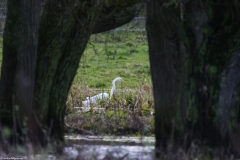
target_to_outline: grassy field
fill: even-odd
[[[138,87],[143,84],[151,84],[150,71],[149,59],[148,54],[148,48],[145,33],[132,33],[134,32],[127,33],[123,31],[116,31],[118,32],[110,31],[112,32],[102,33],[103,34],[92,35],[87,47],[82,57],[78,71],[73,83],[85,85],[91,88],[110,88],[112,80],[117,77],[123,78],[127,83],[127,88],[134,88]]]

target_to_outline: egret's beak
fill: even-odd
[[[125,82],[123,83],[127,84],[123,79],[122,82]]]

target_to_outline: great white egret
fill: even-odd
[[[109,94],[104,92],[102,93],[101,93],[91,97],[87,97],[85,101],[82,101],[83,106],[86,107],[90,105],[91,104],[97,104],[97,101],[103,99],[107,99],[109,98]],[[122,80],[125,84],[126,83],[122,78],[119,77],[115,78],[112,82],[112,87],[110,93],[110,99],[113,95],[115,90],[115,83],[117,82],[121,82]]]

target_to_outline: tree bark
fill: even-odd
[[[101,15],[97,21],[92,32],[94,34],[103,32],[111,30],[121,26],[129,22],[135,17],[136,17],[144,5],[142,2],[139,2],[139,3],[131,5],[125,8],[119,7],[113,8],[112,5],[108,7],[105,8],[101,14]]]
[[[49,129],[50,135],[52,139],[63,141],[64,137],[64,118],[66,101],[69,89],[77,70],[81,55],[82,55],[95,23],[100,13],[102,4],[100,2],[92,3],[86,1],[85,6],[84,3],[74,3],[76,2],[66,4],[62,1],[57,0],[46,3],[43,13],[40,25],[38,58],[37,61],[37,69],[35,89],[35,96],[34,103],[42,123]]]
[[[33,114],[32,104],[35,73],[36,63],[38,36],[40,0],[24,0],[18,1],[10,0],[8,3],[8,10],[5,30],[4,34],[3,55],[3,59],[2,74],[0,87],[1,87],[1,102],[0,106],[1,110],[1,122],[3,127],[7,127],[14,130],[11,136],[15,141],[15,143],[19,143],[21,138],[21,142],[26,142],[25,137],[29,138],[35,145],[39,144],[42,135],[39,135],[41,129],[40,128],[38,123]],[[26,134],[23,130],[27,130]]]
[[[3,37],[3,52],[1,72],[0,87],[0,121],[2,124],[2,126],[6,126],[11,128],[13,124],[12,114],[13,103],[12,99],[14,91],[14,78],[16,70],[17,56],[19,41],[19,37],[20,16],[20,1],[18,0],[9,0],[7,6],[8,9],[6,22]]]
[[[19,44],[17,58],[17,66],[15,78],[15,88],[16,86],[15,96],[13,100],[14,102],[14,106],[19,107],[19,110],[15,111],[16,121],[18,127],[20,133],[22,129],[27,129],[27,136],[34,145],[38,145],[43,144],[43,134],[41,130],[40,124],[38,124],[38,120],[32,107],[33,102],[35,77],[36,64],[37,52],[38,38],[38,34],[40,15],[40,0],[21,0],[21,12],[19,34]]]
[[[168,144],[173,145],[174,141],[177,145],[180,141],[179,137],[183,131],[183,124],[185,117],[186,113],[185,102],[185,89],[184,87],[186,76],[184,63],[186,54],[185,51],[186,49],[184,45],[183,36],[181,31],[182,23],[179,16],[179,8],[169,7],[168,8],[163,6],[163,2],[155,0],[147,1],[147,22],[146,22],[148,41],[150,62],[151,66],[151,70],[153,86],[154,99],[155,113],[155,130],[156,142],[155,146],[157,152],[161,149],[167,148]],[[159,152],[156,153],[157,158],[159,158]],[[175,134],[178,132],[180,134]]]
[[[218,3],[214,1],[183,1],[179,3],[168,3],[167,1],[155,0],[147,1],[147,30],[149,46],[149,52],[154,93],[155,109],[156,151],[161,148],[165,148],[173,138],[177,142],[172,133],[174,122],[183,126],[182,130],[176,127],[181,133],[185,132],[188,136],[188,140],[198,139],[206,142],[206,145],[218,147],[222,145],[227,148],[229,144],[229,135],[225,136],[220,134],[220,130],[224,133],[231,132],[230,139],[236,136],[235,132],[239,129],[239,111],[232,116],[230,111],[238,111],[239,108],[237,98],[240,92],[236,92],[239,84],[238,60],[235,55],[231,63],[229,61],[235,51],[238,53],[239,41],[239,28],[240,24],[238,16],[239,12],[237,5],[234,1],[222,1]],[[228,126],[234,122],[236,127]],[[226,77],[221,79],[222,72]],[[160,156],[158,151],[155,156]],[[227,67],[229,62],[231,68]]]

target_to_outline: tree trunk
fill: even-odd
[[[192,89],[190,89],[190,93],[195,95],[195,101],[193,101],[193,106],[197,107],[198,115],[197,123],[193,125],[194,138],[198,138],[200,134],[200,139],[206,141],[207,145],[214,146],[222,145],[227,146],[229,143],[226,135],[220,133],[222,127],[228,130],[230,128],[223,125],[220,128],[219,122],[223,122],[223,117],[219,117],[219,111],[228,108],[226,104],[224,105],[220,104],[219,98],[224,99],[221,95],[229,95],[228,91],[224,89],[221,81],[223,73],[228,64],[230,59],[239,46],[239,42],[235,39],[239,39],[239,30],[240,24],[238,18],[239,12],[234,1],[224,1],[215,4],[213,1],[200,2],[196,1],[197,2],[190,2],[185,4],[185,26],[188,39],[189,48],[188,49],[190,59],[189,64],[189,69],[191,70],[189,73],[189,83],[194,82],[192,85]],[[227,112],[225,116],[224,123],[230,124],[232,122],[226,117],[230,117],[231,113]],[[235,86],[237,85],[237,78],[232,78],[228,82]],[[226,13],[231,14],[231,18]]]
[[[155,115],[155,130],[156,142],[155,146],[157,151],[163,147],[162,149],[166,148],[169,144],[173,145],[174,141],[177,144],[182,140],[177,137],[181,137],[181,132],[183,132],[183,122],[185,118],[186,113],[185,102],[185,90],[184,86],[186,77],[184,61],[186,55],[183,37],[181,30],[182,24],[179,14],[179,8],[169,7],[164,7],[162,3],[156,0],[152,0],[147,2],[147,30],[149,50],[153,88],[154,97]],[[160,155],[157,153],[157,159]]]
[[[112,4],[104,9],[96,23],[92,32],[93,34],[108,31],[112,29],[114,29],[129,22],[134,18],[137,16],[141,9],[143,9],[144,5],[143,3],[139,1],[139,3],[129,5],[128,7],[123,7],[125,8],[119,7],[113,8]]]
[[[218,126],[222,136],[224,137],[228,137],[230,141],[230,144],[234,149],[236,151],[240,154],[240,141],[239,137],[240,125],[240,106],[239,108],[240,102],[239,100],[240,94],[240,53],[238,48],[234,53],[227,66],[222,73],[221,77],[221,81],[219,101],[219,107],[217,113],[217,126]]]
[[[26,142],[25,137],[29,138],[35,145],[39,144],[42,135],[36,136],[40,133],[40,128],[33,114],[32,107],[33,93],[35,73],[37,50],[38,36],[40,0],[24,0],[18,1],[10,0],[8,3],[8,11],[4,36],[2,77],[1,78],[1,102],[0,106],[1,110],[1,122],[4,128],[6,126],[13,130],[12,137],[16,140],[15,143],[18,143],[20,139],[24,142]],[[26,135],[23,130],[27,130]]]
[[[238,18],[239,12],[237,5],[234,1],[223,1],[216,3],[213,1],[183,1],[180,3],[167,3],[167,1],[155,0],[147,1],[147,30],[149,45],[149,51],[154,92],[155,107],[156,151],[162,147],[164,148],[173,138],[171,130],[171,126],[176,123],[184,126],[184,130],[189,136],[189,140],[197,139],[207,142],[206,145],[213,146],[225,145],[226,148],[229,143],[227,136],[221,135],[220,130],[224,133],[230,132],[232,137],[237,136],[231,132],[234,132],[239,129],[239,112],[237,112],[232,117],[230,111],[238,111],[239,108],[237,98],[240,92],[236,92],[239,84],[238,62],[238,58],[234,58],[230,63],[229,60],[239,45],[239,33],[240,23]],[[234,122],[236,124],[235,131],[228,125]],[[229,62],[232,68],[226,68]],[[223,72],[226,78],[220,77]],[[219,85],[222,80],[223,85]],[[181,118],[183,123],[179,123]],[[156,153],[157,157],[160,154]]]
[[[11,128],[13,124],[12,113],[13,104],[12,96],[13,98],[14,86],[14,79],[16,70],[17,56],[19,40],[18,34],[19,36],[20,18],[20,1],[18,0],[9,0],[7,4],[8,9],[6,22],[3,37],[3,52],[1,72],[0,87],[0,122],[2,123],[2,127],[6,126]]]
[[[27,129],[27,136],[34,145],[38,145],[43,142],[43,138],[41,132],[40,124],[38,124],[33,108],[32,108],[34,92],[34,86],[36,63],[37,52],[38,38],[38,33],[40,14],[40,0],[21,0],[21,12],[19,34],[19,44],[17,58],[17,65],[16,74],[14,79],[16,88],[15,89],[14,106],[19,107],[19,110],[15,111],[15,115],[17,119],[16,124],[20,132],[24,132],[21,130]]]
[[[99,14],[102,6],[100,2],[96,3],[86,2],[87,6],[85,9],[82,3],[78,3],[66,4],[62,1],[49,1],[45,6],[40,25],[38,58],[37,63],[37,70],[35,90],[35,98],[34,103],[41,120],[49,129],[52,139],[63,141],[64,135],[64,118],[66,101],[69,89],[78,68],[79,62],[87,43]]]

